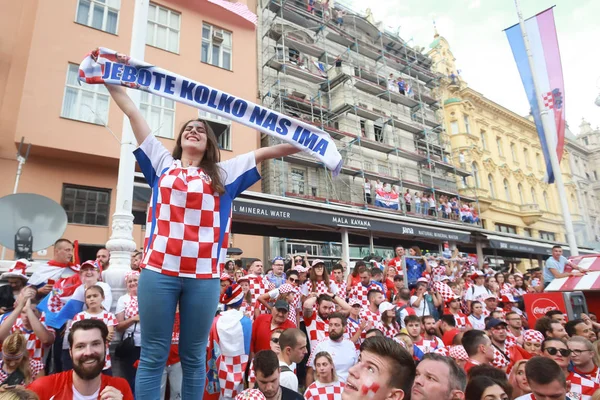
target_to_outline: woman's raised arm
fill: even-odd
[[[151,130],[148,124],[143,117],[139,109],[135,105],[131,99],[127,94],[125,88],[121,86],[109,84],[105,85],[111,96],[118,106],[129,119],[135,137],[139,145],[151,134]]]

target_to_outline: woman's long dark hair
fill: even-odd
[[[200,168],[210,177],[212,182],[211,185],[212,189],[219,194],[223,194],[225,190],[222,180],[221,173],[222,171],[218,165],[220,161],[220,152],[216,135],[206,120],[197,118],[198,119],[192,119],[184,123],[181,128],[174,148],[172,154],[173,158],[177,160],[181,160],[182,152],[181,140],[186,127],[189,123],[195,121],[202,122],[205,128],[207,139],[207,143],[205,152],[201,162],[200,163]]]

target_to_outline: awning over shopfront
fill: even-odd
[[[300,230],[304,226],[318,226],[338,229],[345,228],[351,231],[369,231],[390,236],[405,236],[432,240],[440,242],[444,241],[469,243],[472,235],[467,231],[456,229],[446,229],[423,225],[413,224],[391,218],[385,219],[378,218],[372,215],[367,211],[358,213],[329,210],[325,210],[318,205],[286,204],[265,199],[260,199],[245,197],[241,197],[234,200],[233,215],[233,221],[249,220],[275,226],[284,225],[291,229],[295,224]]]
[[[585,255],[587,256],[572,257],[571,261],[589,272],[580,277],[570,277],[554,279],[545,290],[548,291],[575,291],[600,290],[600,255]]]
[[[518,252],[526,254],[551,256],[553,244],[540,241],[539,242],[534,240],[517,238],[485,234],[489,241],[489,247],[493,249]],[[562,246],[563,250],[563,254],[566,258],[570,256],[570,248],[567,246]],[[582,254],[591,254],[595,253],[594,251],[580,248],[579,251]]]
[[[531,240],[485,234],[489,241],[489,247],[495,249],[502,250],[506,250],[524,253],[526,254],[543,255],[551,255],[553,245],[546,243]],[[571,254],[568,248],[563,247],[563,254],[567,257]]]

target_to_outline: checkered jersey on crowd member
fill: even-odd
[[[322,383],[318,381],[314,381],[311,385],[309,385],[304,394],[305,400],[341,400],[341,395],[345,386],[345,384],[339,380],[331,383]]]
[[[145,251],[140,267],[171,276],[204,279],[219,278],[225,260],[229,239],[233,199],[260,179],[254,152],[250,152],[217,164],[223,180],[225,192],[221,195],[213,189],[211,177],[200,167],[183,167],[181,160],[176,160],[154,135],[149,135],[134,153],[142,171],[152,190],[152,196],[148,213],[148,224],[151,228],[146,230]]]

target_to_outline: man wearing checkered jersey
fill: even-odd
[[[129,119],[135,137],[140,146],[134,153],[145,178],[153,190],[148,215],[149,219],[144,254],[140,266],[142,271],[139,283],[139,301],[142,336],[142,351],[136,381],[136,395],[141,398],[152,400],[160,398],[160,378],[168,356],[176,307],[179,302],[181,323],[180,350],[183,373],[182,398],[187,399],[201,398],[205,381],[206,342],[219,297],[219,276],[224,264],[232,215],[233,199],[260,179],[256,165],[262,161],[297,153],[299,149],[287,144],[259,149],[220,163],[220,154],[216,135],[205,121],[193,119],[185,123],[180,131],[172,155],[151,133],[151,129],[122,86],[105,85],[113,99]]]

